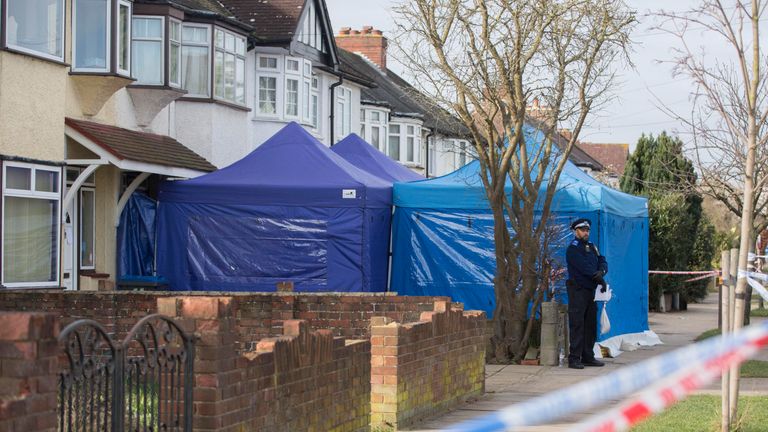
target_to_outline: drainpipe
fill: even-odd
[[[335,88],[343,84],[343,76],[339,76],[339,80],[331,85],[329,88],[330,90],[330,98],[331,102],[330,113],[330,146],[333,146],[335,143],[335,106],[336,106],[335,99]]]
[[[434,129],[432,129],[426,136],[426,143],[425,148],[426,152],[425,163],[425,176],[428,180],[429,176],[429,151],[430,137],[434,137],[435,136]]]

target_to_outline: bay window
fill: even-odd
[[[258,54],[256,62],[256,104],[258,116],[297,121],[314,128],[318,127],[319,114],[320,80],[312,73],[312,65],[310,61],[298,58],[273,54]]]
[[[6,19],[5,24],[6,44],[9,48],[53,60],[64,61],[64,0],[6,0]]]
[[[59,262],[60,179],[61,171],[56,167],[6,161],[3,165],[2,214],[2,284],[7,287],[52,286],[58,285]]]
[[[407,123],[399,123],[397,124],[390,124],[389,129],[389,156],[396,160],[412,165],[420,163],[421,143],[421,126],[417,124]]]
[[[210,26],[199,24],[188,24],[186,23],[182,25],[181,63],[181,87],[188,92],[187,96],[194,97],[203,97],[207,98],[211,96],[210,91]]]
[[[91,72],[104,73],[115,72],[127,76],[130,72],[130,32],[131,2],[124,0],[73,0],[73,71],[78,72]],[[118,25],[113,38],[112,25],[114,21]],[[113,50],[115,58],[113,66]],[[113,14],[117,17],[113,20]]]
[[[243,105],[245,104],[245,63],[246,45],[245,38],[225,30],[217,28],[215,31],[215,53],[214,66],[215,76],[214,97],[223,100]]]
[[[132,31],[133,41],[133,60],[132,64],[133,70],[132,76],[137,79],[137,84],[150,85],[164,85],[164,46],[163,48],[164,21],[164,17],[141,17],[135,16],[133,19],[133,27]]]

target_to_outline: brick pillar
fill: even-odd
[[[401,326],[390,318],[382,317],[372,317],[371,322],[371,426],[376,427],[393,426],[397,424],[398,401],[398,348]]]
[[[209,431],[225,429],[239,420],[228,414],[235,411],[239,402],[241,378],[241,371],[238,367],[236,315],[231,297],[187,297],[158,298],[158,312],[175,319],[188,332],[195,334],[196,340],[194,372],[193,423],[195,431]]]
[[[53,314],[9,312],[0,314],[0,431],[55,431],[57,420],[57,399],[58,345],[59,323]]]

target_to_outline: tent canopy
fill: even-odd
[[[475,161],[443,177],[415,182],[394,184],[393,254],[391,290],[406,295],[450,295],[454,301],[464,302],[466,308],[483,310],[492,315],[495,304],[493,280],[495,274],[494,221],[482,182],[479,162]],[[614,298],[607,307],[612,324],[611,331],[602,338],[648,331],[648,260],[647,256],[648,234],[647,199],[620,192],[600,183],[568,161],[558,181],[549,221],[553,228],[555,238],[550,240],[550,254],[564,267],[565,250],[572,237],[567,227],[576,217],[590,218],[593,227],[591,239],[607,259],[609,270],[606,280],[614,289]],[[559,291],[564,292],[564,281],[559,281]],[[509,194],[512,188],[508,181],[506,190]]]
[[[291,122],[263,144],[244,158],[218,171],[189,180],[174,182],[161,190],[160,201],[200,203],[227,203],[286,206],[371,207],[389,207],[391,203],[391,186],[382,180],[356,167],[331,151],[295,122]]]
[[[424,177],[407,168],[389,157],[364,140],[356,134],[352,133],[344,139],[331,147],[331,150],[355,166],[391,183],[398,182],[405,182],[419,180],[423,180]]]
[[[439,178],[407,183],[395,183],[394,188],[394,205],[399,207],[422,208],[435,208],[488,209],[489,205],[481,178],[479,161],[474,161],[457,170]],[[552,204],[552,211],[556,213],[574,212],[602,211],[630,217],[640,217],[647,216],[647,199],[623,193],[602,184],[584,172],[568,160],[561,174]],[[508,178],[504,189],[511,194],[511,183]],[[548,186],[545,181],[541,187]]]
[[[386,287],[386,260],[374,259],[388,246],[391,217],[391,184],[353,166],[319,142],[296,123],[291,123],[243,159],[223,169],[191,180],[161,183],[158,211],[158,275],[166,277],[173,290],[275,291],[277,283],[293,282],[295,291],[384,291]]]

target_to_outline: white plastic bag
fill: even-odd
[[[606,309],[606,303],[603,303],[603,306],[600,319],[600,331],[601,335],[608,333],[610,331],[611,325]]]

